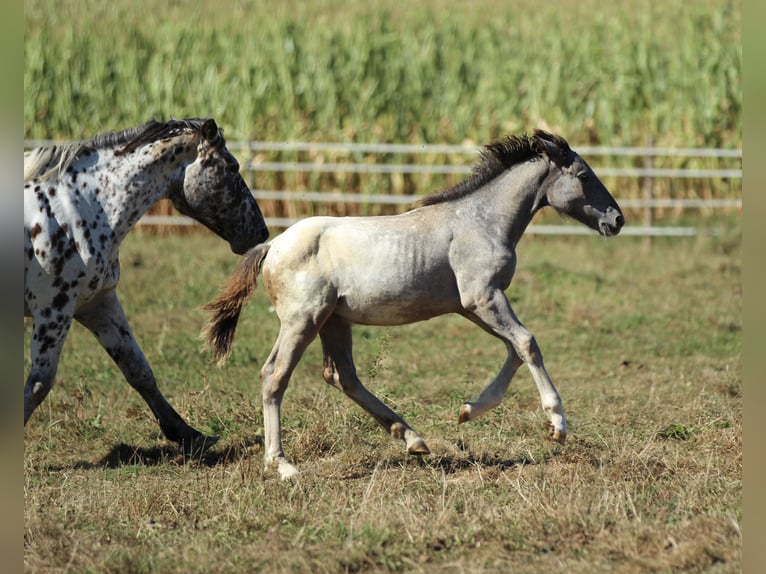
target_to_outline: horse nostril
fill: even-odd
[[[621,214],[617,216],[615,221],[617,226],[621,228],[624,224],[625,220],[624,221],[624,216]]]

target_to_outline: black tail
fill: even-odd
[[[212,348],[213,358],[219,365],[223,365],[230,354],[235,332],[242,307],[255,290],[257,277],[260,272],[263,261],[270,247],[267,242],[254,247],[247,252],[238,268],[226,282],[215,299],[205,305],[205,309],[212,312],[212,316],[202,331],[201,336],[207,346]]]

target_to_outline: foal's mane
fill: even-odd
[[[416,205],[424,206],[451,201],[461,198],[482,187],[508,169],[514,166],[538,157],[546,150],[548,146],[553,146],[562,157],[570,152],[569,146],[564,138],[541,130],[536,130],[532,136],[525,134],[517,136],[511,135],[482,147],[480,151],[480,160],[474,167],[470,176],[461,182],[450,188],[435,192],[418,200]]]
[[[205,120],[197,118],[179,119],[172,118],[166,122],[159,122],[153,119],[140,126],[99,134],[88,140],[69,144],[38,147],[24,154],[24,181],[34,177],[44,180],[64,172],[82,153],[102,149],[115,148],[115,154],[124,154],[161,139],[175,137],[189,131],[199,132]]]

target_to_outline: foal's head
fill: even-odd
[[[541,153],[550,164],[549,175],[544,183],[545,201],[559,212],[565,214],[590,227],[606,237],[618,234],[624,224],[624,217],[617,203],[587,163],[576,153],[570,149],[568,143],[562,138],[537,129],[534,134],[533,139]]]

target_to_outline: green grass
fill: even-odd
[[[283,406],[284,448],[303,473],[296,482],[280,482],[275,471],[264,471],[258,371],[277,333],[278,322],[260,288],[244,312],[231,359],[223,369],[213,366],[197,337],[206,317],[202,309],[237,262],[224,243],[205,233],[160,238],[137,231],[126,240],[122,253],[123,277],[119,290],[134,330],[170,402],[196,427],[221,434],[221,442],[204,458],[186,463],[162,437],[147,408],[88,334],[76,325],[67,342],[55,388],[25,428],[25,571],[130,572],[530,572],[563,567],[572,572],[741,571],[742,471],[742,313],[740,228],[728,227],[721,236],[677,239],[526,237],[520,246],[518,271],[508,294],[519,316],[535,335],[563,398],[571,435],[563,448],[544,440],[544,418],[530,374],[522,367],[501,406],[466,425],[456,425],[459,404],[474,397],[503,363],[503,346],[465,320],[450,316],[399,328],[357,327],[354,342],[358,371],[370,388],[409,421],[431,446],[432,455],[421,460],[407,456],[403,444],[390,439],[361,409],[322,381],[320,344],[312,344],[293,376]]]

